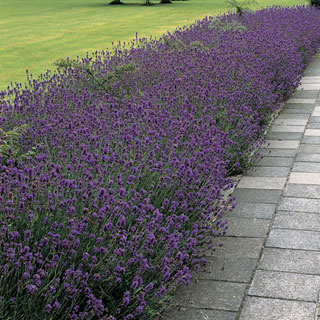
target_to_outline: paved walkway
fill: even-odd
[[[317,314],[320,288],[320,99],[319,95],[320,83],[320,53],[318,53],[307,69],[301,85],[287,102],[278,118],[272,126],[267,137],[271,145],[263,159],[243,175],[233,194],[237,198],[238,208],[227,216],[230,227],[228,234],[224,239],[224,247],[212,252],[207,266],[197,274],[189,287],[179,289],[172,303],[175,307],[166,315],[164,320],[320,320]]]

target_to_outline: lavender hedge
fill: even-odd
[[[48,72],[38,80],[30,80],[27,89],[18,84],[0,93],[1,126],[0,209],[0,319],[155,319],[166,304],[168,296],[177,285],[189,283],[191,275],[205,260],[205,251],[217,243],[219,237],[226,233],[227,226],[222,217],[227,208],[234,207],[234,198],[224,198],[224,194],[232,185],[229,176],[246,168],[255,157],[272,114],[297,86],[304,68],[320,44],[320,11],[307,7],[271,8],[238,16],[232,14],[198,21],[189,28],[182,28],[157,40],[136,39],[130,48],[118,45],[113,52],[101,52],[80,61],[59,61],[60,71],[53,75]]]

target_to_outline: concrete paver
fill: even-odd
[[[250,177],[245,176],[244,175],[237,186],[239,188],[257,189],[282,190],[285,184],[286,180],[286,178],[269,177]]]
[[[260,166],[267,167],[265,166],[276,167],[289,167],[293,164],[294,158],[286,157],[269,157],[267,156],[263,158],[254,166]]]
[[[292,273],[261,270],[257,270],[251,286],[249,290],[249,295],[273,298],[278,298],[290,300],[296,300],[310,302],[317,302],[320,283],[320,276]]]
[[[302,144],[318,144],[319,146],[320,142],[320,135],[319,137],[317,136],[304,136],[302,140]]]
[[[310,124],[315,123],[320,123],[320,117],[318,116],[311,116],[309,120],[309,122]]]
[[[236,257],[258,259],[259,257],[261,248],[265,240],[261,238],[249,238],[225,237],[223,240],[223,247],[219,247],[212,251],[208,252],[208,256],[212,255],[227,258],[234,258]]]
[[[294,158],[296,155],[296,149],[281,149],[273,148],[269,148],[267,149],[262,149],[261,152],[263,155],[273,157],[290,157]]]
[[[269,140],[300,140],[302,137],[302,132],[269,132],[266,138]]]
[[[237,318],[237,313],[235,312],[222,311],[218,310],[196,309],[193,309],[181,308],[182,307],[178,308],[176,312],[172,311],[169,313],[164,314],[163,320],[167,319],[184,320],[188,319],[189,320],[236,320]]]
[[[320,213],[320,199],[299,198],[289,197],[282,197],[282,198],[279,203],[278,210],[289,211],[305,212],[314,213]]]
[[[320,232],[320,214],[316,213],[295,212],[291,211],[278,211],[275,217],[274,223],[273,224],[273,228],[279,228],[299,230],[305,230],[316,231]],[[320,269],[319,272],[320,274]]]
[[[293,119],[277,119],[275,122],[276,125],[280,125],[297,126],[303,126],[307,124],[307,120],[301,119],[295,119],[293,115],[292,118]]]
[[[293,160],[295,159],[288,157],[263,157],[263,158],[259,160],[259,162],[254,165],[257,167],[267,167],[265,166],[274,167],[286,167],[290,168],[293,163]]]
[[[303,198],[320,199],[320,186],[314,185],[293,184],[288,184],[285,189],[283,195],[287,197],[294,197],[299,198],[299,197]]]
[[[277,118],[277,120],[290,119],[301,119],[308,120],[310,115],[309,114],[309,113],[297,114],[296,113],[293,117],[292,114],[289,114],[282,112],[281,113]]]
[[[318,162],[302,162],[296,161],[293,166],[292,171],[294,172],[313,173],[320,173],[320,163]]]
[[[228,236],[245,237],[259,238],[263,238],[266,236],[270,222],[270,220],[264,219],[253,219],[234,217],[230,217],[226,220],[228,220],[228,225],[229,227],[228,232]]]
[[[258,267],[260,269],[274,271],[291,272],[303,274],[309,274],[320,275],[320,252],[297,250],[286,249],[272,248],[265,248]]]
[[[320,162],[320,154],[301,153],[299,153],[296,158],[297,161],[312,162]]]
[[[289,126],[281,125],[273,125],[270,129],[269,133],[276,132],[282,132],[299,133],[303,133],[305,129],[305,126],[293,126],[287,125]]]
[[[248,218],[265,219],[271,219],[274,213],[276,206],[275,204],[269,203],[259,203],[241,202],[240,203],[238,199],[237,207],[233,211],[228,214],[228,217]],[[320,195],[320,189],[319,191],[319,197]]]
[[[303,184],[320,185],[320,173],[308,172],[291,172],[289,178],[288,183]]]
[[[244,173],[244,176],[253,177],[273,177],[277,178],[277,177],[281,178],[282,177],[286,178],[288,175],[290,171],[290,167],[281,167],[283,166],[275,167],[268,167],[256,166],[251,168]]]
[[[307,126],[307,128],[314,129],[320,129],[320,123],[308,123]]]
[[[306,91],[302,90],[298,90],[300,91],[296,91],[292,94],[291,98],[299,98],[312,99],[316,99],[318,95],[318,90],[308,90]],[[312,80],[304,80],[304,78],[302,83],[311,83]]]
[[[296,109],[298,110],[303,109],[309,109],[309,113],[311,113],[313,111],[315,103],[314,102],[310,103],[290,103],[286,102],[285,107],[285,111],[289,112],[289,110]],[[301,91],[299,92],[295,92],[301,94],[306,92]],[[312,99],[312,101],[316,101],[316,99]],[[310,91],[309,92],[310,94]]]
[[[266,145],[267,143],[270,148],[287,149],[296,149],[299,147],[300,141],[298,140],[266,140]]]
[[[320,84],[318,83],[314,84],[316,83],[305,83],[301,85],[296,89],[299,90],[319,90],[320,88]]]
[[[288,249],[296,249],[314,251],[320,251],[320,232],[308,231],[295,230],[279,229],[272,229],[268,237],[266,244],[267,247],[283,248]]]
[[[279,201],[282,190],[273,190],[259,189],[237,188],[233,193],[232,195],[236,198],[238,202],[245,202],[265,204],[275,204]]]
[[[320,152],[320,145],[312,144],[313,145],[306,144],[302,144],[300,147],[299,153],[300,151],[300,153],[304,153],[319,154]]]
[[[257,262],[257,259],[244,257],[229,257],[229,258],[214,256],[210,256],[208,259],[208,263],[200,269],[196,276],[198,280],[216,280],[232,282],[246,283],[250,283],[251,276]]]
[[[297,104],[295,103],[308,104],[312,104],[316,102],[316,99],[306,99],[293,98],[289,99],[286,103],[288,104],[293,103]]]
[[[240,320],[314,320],[316,303],[295,301],[289,300],[272,299],[255,297],[248,297],[245,302],[244,306],[243,311],[240,316]]]
[[[199,281],[192,281],[189,286],[180,288],[174,298],[173,297],[172,305],[186,307],[192,306],[194,308],[217,309],[229,311],[238,311],[246,288],[246,283],[239,283],[216,281],[197,280]]]
[[[305,134],[307,136],[320,136],[320,129],[306,129]]]
[[[310,113],[313,109],[313,105],[310,105],[310,107],[306,107],[306,106],[298,108],[287,107],[288,105],[286,105],[286,108],[282,113],[283,114],[310,114]],[[290,105],[291,107],[292,105],[292,104]]]

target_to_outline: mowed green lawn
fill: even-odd
[[[122,0],[127,5],[115,6],[107,5],[112,0],[0,0],[0,89],[5,89],[11,81],[25,82],[26,78],[25,72],[27,68],[35,77],[49,69],[54,70],[53,62],[59,58],[83,56],[94,51],[110,48],[112,42],[129,41],[135,36],[136,31],[140,37],[152,35],[158,37],[168,30],[173,31],[177,26],[190,25],[194,20],[202,18],[207,15],[215,15],[229,10],[224,0],[200,0],[178,1],[174,2],[170,5],[141,6],[144,0]],[[274,5],[283,5],[306,4],[309,0],[257,0],[256,8]]]

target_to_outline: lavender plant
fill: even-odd
[[[272,114],[297,86],[305,66],[319,47],[320,11],[309,7],[271,8],[245,14],[240,18],[236,13],[217,18],[208,17],[187,28],[180,28],[158,40],[136,39],[130,47],[118,46],[112,51],[97,52],[81,60],[61,64],[56,74],[46,73],[36,80],[29,77],[29,86],[25,88],[18,84],[0,93],[0,126],[5,131],[28,124],[28,135],[21,142],[25,151],[38,144],[37,154],[17,161],[10,158],[0,166],[0,318],[9,320],[102,319],[106,320],[157,319],[176,286],[189,283],[191,276],[205,260],[206,250],[219,245],[219,238],[226,233],[227,225],[222,215],[236,204],[232,197],[225,198],[223,194],[233,186],[229,176],[244,169],[257,157],[264,133]]]

